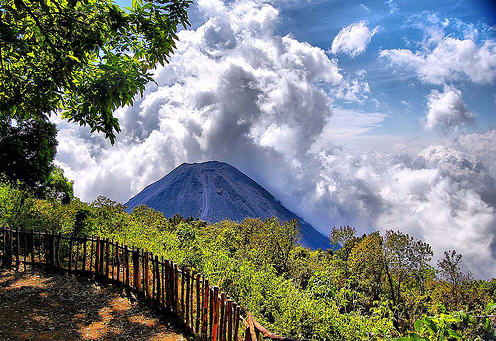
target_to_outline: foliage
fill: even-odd
[[[218,285],[268,329],[278,334],[314,340],[409,340],[454,340],[459,336],[464,340],[492,340],[495,335],[494,321],[487,316],[495,314],[496,306],[491,300],[496,296],[496,281],[481,281],[467,280],[460,287],[464,294],[459,297],[467,309],[454,308],[449,298],[451,288],[444,278],[438,278],[429,263],[432,253],[428,245],[400,232],[390,231],[383,235],[377,232],[347,239],[343,252],[312,251],[297,244],[298,228],[296,222],[281,222],[276,219],[246,219],[242,222],[224,221],[214,224],[179,216],[169,217],[144,206],[138,207],[129,215],[124,206],[101,196],[89,205],[76,199],[65,205],[57,201],[28,197],[20,210],[15,208],[19,190],[3,183],[0,187],[0,224],[14,225],[21,221],[24,226],[87,235],[98,235],[131,246],[145,249],[202,273],[209,279],[210,285]],[[11,219],[16,212],[21,219]]]
[[[54,169],[52,162],[55,156],[57,143],[56,138],[56,129],[54,124],[40,120],[31,120],[14,122],[10,119],[0,118],[0,173],[3,173],[14,185],[19,181],[23,188],[28,188],[34,192],[37,196],[42,197],[45,191],[45,186],[49,181],[50,175]]]
[[[121,106],[132,104],[136,92],[143,93],[145,86],[152,78],[150,71],[158,63],[165,64],[174,50],[179,26],[189,26],[186,9],[191,5],[191,0],[155,1],[133,1],[133,7],[123,10],[110,0],[59,0],[45,1],[23,0],[1,0],[0,5],[0,117],[16,118],[19,122],[28,119],[47,120],[51,112],[62,112],[62,117],[101,132],[113,143],[120,129],[118,121],[113,115],[114,110]]]

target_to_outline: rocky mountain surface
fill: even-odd
[[[330,247],[328,238],[317,231],[308,223],[286,208],[260,185],[234,167],[224,162],[211,161],[202,163],[182,164],[158,181],[148,186],[126,203],[129,211],[142,204],[160,211],[168,217],[178,213],[185,217],[193,216],[212,223],[227,219],[240,222],[245,218],[250,217],[265,219],[274,216],[284,221],[296,218],[300,223],[302,236],[301,241],[302,245],[315,249],[319,248],[326,249]]]

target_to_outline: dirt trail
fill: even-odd
[[[176,328],[160,319],[159,315],[142,304],[132,302],[123,294],[121,289],[105,285],[99,285],[87,279],[66,274],[56,274],[37,271],[16,272],[12,270],[5,270],[0,268],[0,340],[134,340],[165,341],[186,340]]]

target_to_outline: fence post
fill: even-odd
[[[186,324],[187,330],[190,326],[190,289],[191,291],[190,284],[190,272],[188,269],[184,270],[183,269],[183,274],[186,284],[186,306],[185,310],[186,316]]]
[[[209,296],[209,287],[208,280],[204,278],[203,281],[203,297],[202,318],[202,328],[201,335],[203,340],[207,340],[207,334],[208,318]]]
[[[220,334],[219,340],[221,341],[225,341],[226,323],[226,311],[225,307],[226,299],[225,293],[221,293],[220,308],[220,320],[219,329],[220,331],[219,336]]]
[[[234,341],[238,341],[238,335],[240,316],[240,307],[236,304],[238,303],[233,303],[234,322]]]
[[[133,277],[134,287],[139,294],[140,290],[141,290],[140,269],[139,249],[135,249],[137,250],[133,250],[132,256],[133,262]]]
[[[87,249],[87,238],[85,235],[83,238],[83,260],[82,269],[84,273],[86,271],[86,267]]]
[[[5,244],[4,248],[5,248],[3,264],[6,267],[11,268],[12,266],[12,233],[10,229],[5,229]]]
[[[229,299],[227,302],[226,316],[227,324],[227,340],[230,341],[234,341],[232,340],[233,332],[233,316],[232,312],[233,308],[233,304],[232,300]]]
[[[109,239],[110,238],[106,238],[105,243],[105,278],[108,279],[109,277],[109,272],[110,258]]]
[[[20,263],[20,252],[19,231],[19,227],[17,226],[15,231],[16,249],[16,269],[19,269]]]
[[[179,311],[179,272],[177,264],[173,264],[174,268],[173,275],[173,289],[174,293],[175,311],[177,315]]]
[[[150,298],[149,287],[149,254],[148,252],[144,252],[144,265],[143,263],[144,269],[144,286],[143,291],[144,289],[145,298]]]
[[[219,287],[214,287],[213,300],[213,320],[212,337],[212,341],[217,341],[217,340],[219,329]]]
[[[30,236],[30,245],[31,257],[32,269],[34,266],[35,258],[34,260],[35,254],[35,249],[34,244],[35,246],[34,240],[35,236],[34,235],[34,229],[31,229]]]
[[[155,281],[156,287],[156,296],[155,298],[158,304],[159,303],[161,302],[161,283],[160,278],[161,276],[159,264],[159,260],[158,256],[155,256],[156,271],[155,275],[156,279]]]
[[[116,271],[117,283],[120,283],[120,257],[119,259],[120,253],[119,248],[119,244],[117,241],[115,244],[115,251],[116,265],[117,269]]]
[[[47,232],[48,248],[48,263],[49,267],[53,268],[55,265],[55,254],[54,235],[54,231],[50,232]]]
[[[126,277],[125,284],[128,288],[130,284],[129,263],[129,250],[127,244],[125,247],[125,253],[124,257],[125,267]]]
[[[196,315],[195,332],[197,335],[200,334],[200,329],[201,309],[201,296],[202,298],[200,286],[201,275],[197,273],[196,278]]]
[[[55,249],[55,263],[57,267],[62,268],[60,261],[60,243],[62,239],[62,235],[59,231]]]
[[[100,247],[101,249],[100,241],[100,237],[97,237],[95,249],[95,275],[98,275],[100,272],[99,268],[100,262]]]
[[[100,257],[99,272],[100,276],[104,277],[104,271],[105,271],[104,267],[105,245],[105,239],[102,239],[100,242],[100,254],[99,259]]]

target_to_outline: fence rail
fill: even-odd
[[[93,276],[98,281],[111,281],[124,286],[137,295],[138,299],[147,300],[157,307],[163,309],[175,315],[187,334],[193,335],[197,340],[214,341],[236,341],[240,339],[239,330],[244,331],[244,341],[256,341],[264,338],[273,340],[296,341],[290,338],[281,337],[269,332],[248,313],[245,319],[241,315],[241,307],[216,286],[210,286],[208,280],[201,274],[179,266],[173,262],[138,248],[131,248],[108,239],[62,235],[54,232],[40,232],[0,228],[0,257],[3,266],[10,267],[24,265],[43,265],[52,270],[63,270],[82,275]]]

